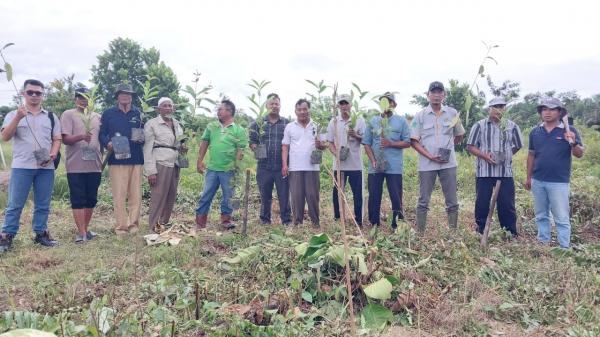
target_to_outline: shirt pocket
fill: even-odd
[[[435,127],[434,123],[426,123],[428,124],[423,124],[423,126],[421,132],[421,138],[424,138],[422,139],[433,137],[435,134]]]

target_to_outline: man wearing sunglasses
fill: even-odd
[[[53,162],[60,150],[61,136],[60,120],[42,107],[44,86],[39,80],[29,79],[24,82],[22,93],[25,103],[16,110],[8,113],[4,119],[0,133],[3,141],[12,140],[12,165],[8,196],[8,202],[5,212],[5,217],[0,236],[0,253],[10,249],[12,242],[18,231],[21,214],[31,188],[33,185],[33,196],[34,208],[32,220],[33,231],[35,235],[34,242],[41,245],[51,247],[58,244],[50,235],[48,229],[48,218],[54,180],[54,167]],[[50,119],[54,117],[54,128]]]

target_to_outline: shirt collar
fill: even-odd
[[[559,128],[564,129],[565,127],[562,121],[561,121],[558,126],[554,127],[557,128]],[[542,122],[539,127],[542,128],[544,128],[544,123]]]
[[[434,112],[431,105],[428,105],[426,109],[426,113],[434,113]],[[442,105],[441,108],[442,114],[446,112],[447,112],[447,106]]]

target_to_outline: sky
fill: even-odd
[[[313,91],[305,79],[322,80],[329,84],[338,83],[340,93],[349,92],[352,81],[370,92],[369,97],[388,91],[397,92],[398,112],[413,114],[420,108],[410,103],[412,95],[425,92],[430,82],[437,80],[447,83],[449,78],[471,83],[486,52],[483,42],[500,45],[490,53],[499,63],[485,62],[486,72],[497,82],[509,79],[521,83],[522,94],[539,91],[576,91],[584,97],[600,93],[600,22],[597,18],[600,2],[579,0],[561,1],[378,1],[337,1],[205,0],[195,1],[77,1],[1,0],[0,5],[0,46],[12,41],[15,45],[5,50],[5,55],[14,68],[17,86],[27,78],[36,78],[46,82],[73,74],[78,82],[89,83],[92,65],[97,63],[96,56],[106,50],[110,41],[118,37],[132,38],[146,48],[155,47],[160,50],[162,60],[173,69],[182,85],[191,84],[195,69],[202,73],[200,83],[214,85],[213,96],[224,93],[243,109],[250,106],[246,96],[253,92],[247,84],[251,79],[272,81],[265,91],[279,93],[282,99],[282,115],[292,115],[295,101]],[[3,76],[0,80],[0,105],[9,104],[14,91]],[[485,79],[479,79],[480,87],[486,88]],[[361,103],[372,104],[368,98]]]

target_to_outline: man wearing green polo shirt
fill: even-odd
[[[203,174],[206,170],[204,188],[196,212],[196,229],[202,229],[206,227],[208,215],[212,201],[220,185],[222,190],[221,213],[221,224],[226,230],[235,227],[231,220],[232,209],[229,204],[229,200],[232,196],[233,189],[230,183],[235,173],[235,162],[242,159],[243,150],[248,144],[248,139],[245,131],[241,126],[234,124],[235,105],[229,100],[223,100],[217,111],[218,120],[208,124],[201,138],[197,167],[198,172]],[[207,149],[210,153],[208,165],[204,165],[204,159]]]

